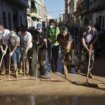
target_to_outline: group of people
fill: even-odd
[[[26,68],[25,73],[28,74],[29,72],[29,58],[28,54],[33,45],[32,40],[32,36],[30,32],[29,33],[25,27],[22,27],[20,31],[17,33],[15,29],[11,30],[11,31],[7,29],[5,29],[3,25],[0,25],[0,54],[1,62],[0,60],[1,74],[3,75],[7,73],[11,73],[12,72],[12,68],[14,68],[16,78],[17,76],[18,78],[18,73],[21,72],[22,72],[23,63],[27,63],[26,66]],[[11,62],[12,59],[12,64]],[[10,71],[9,69],[10,67]]]
[[[15,71],[15,75],[17,78],[19,73],[27,74],[33,76],[40,76],[44,75],[46,79],[51,78],[51,72],[55,72],[63,70],[63,72],[66,79],[69,71],[72,66],[73,54],[74,45],[74,41],[73,37],[66,26],[64,26],[58,27],[53,19],[51,19],[47,28],[43,31],[41,27],[40,27],[36,29],[32,28],[28,30],[27,31],[26,27],[21,27],[20,31],[18,32],[14,29],[10,31],[6,29],[5,29],[3,25],[0,25],[0,53],[1,59],[0,63],[1,69],[1,73],[2,75],[7,73],[9,72]],[[97,36],[97,32],[95,28],[90,25],[86,25],[88,26],[85,26],[84,30],[81,35],[81,39],[79,40],[82,45],[81,51],[81,55],[79,58],[78,66],[77,70],[78,72],[81,68],[82,63],[80,62],[88,61],[87,57],[91,57],[91,60],[89,77],[93,77],[91,73],[92,68],[93,70],[94,58],[94,46],[96,42]],[[12,59],[12,63],[9,63],[11,59]],[[9,66],[11,68],[8,72],[8,70]],[[60,63],[58,65],[58,58]]]

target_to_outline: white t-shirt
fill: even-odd
[[[24,35],[21,35],[21,32],[19,32],[20,40],[23,42],[24,46],[25,47],[26,47],[26,43],[29,42],[29,48],[32,48],[33,44],[32,43],[32,36],[30,32],[26,32],[26,35],[22,36]]]
[[[16,42],[19,42],[20,45],[20,37],[16,35],[14,37],[10,37],[10,42],[13,47],[15,46]],[[19,45],[19,46],[21,46]]]
[[[92,34],[90,33],[88,33],[86,37],[86,42],[89,43],[90,43],[90,42],[92,39]]]
[[[4,29],[3,36],[2,34],[1,39],[4,46],[5,44],[5,47],[8,43],[8,41],[10,37],[10,31],[8,29]]]

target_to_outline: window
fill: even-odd
[[[11,15],[12,14],[8,13],[8,24],[10,30],[11,28]]]
[[[3,12],[3,23],[5,28],[7,28],[6,16],[6,12]]]

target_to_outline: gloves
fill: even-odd
[[[14,52],[11,52],[10,54],[10,58],[12,56]]]
[[[2,50],[4,51],[2,51],[3,55],[6,55],[6,51]]]

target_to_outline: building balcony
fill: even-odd
[[[7,1],[17,5],[18,6],[22,8],[28,8],[29,7],[28,2],[28,0],[9,0]]]
[[[89,10],[93,11],[97,10],[96,11],[103,9],[105,9],[105,0],[94,0],[94,2],[90,3]]]

